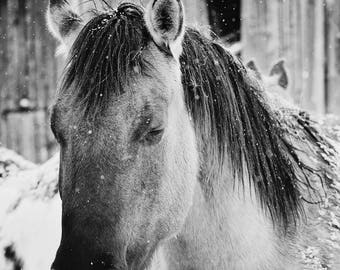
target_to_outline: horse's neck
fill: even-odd
[[[275,233],[271,221],[265,217],[259,207],[254,195],[250,195],[249,187],[233,188],[233,182],[226,179],[221,179],[215,183],[220,183],[220,187],[214,187],[214,197],[209,200],[205,199],[201,186],[197,185],[194,203],[182,232],[165,247],[169,269],[193,269],[198,270],[205,269],[226,269],[230,270],[234,269],[241,270],[259,269],[264,270],[269,269],[273,270],[277,269],[295,269],[285,266],[284,259],[286,257],[281,255],[283,251],[278,245],[278,238]]]

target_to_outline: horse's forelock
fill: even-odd
[[[66,69],[61,87],[60,96],[67,94],[87,115],[94,116],[105,108],[111,96],[124,93],[124,87],[134,72],[147,73],[150,64],[143,57],[143,51],[148,43],[151,39],[146,29],[143,17],[143,9],[137,5],[125,3],[119,6],[117,10],[109,13],[103,13],[98,15],[85,25],[76,40],[71,50],[70,55],[69,62]]]

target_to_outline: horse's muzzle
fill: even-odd
[[[126,264],[120,260],[118,260],[113,256],[109,254],[104,253],[97,256],[91,257],[90,253],[87,257],[86,255],[76,254],[70,251],[69,254],[65,254],[59,249],[57,256],[51,267],[52,270],[126,270],[127,268]]]
[[[71,220],[72,222],[66,218],[63,221],[63,233],[61,242],[57,252],[56,257],[52,265],[51,269],[58,270],[127,270],[126,255],[126,241],[120,237],[120,235],[111,231],[107,220],[98,217],[93,219],[77,219],[78,222]]]

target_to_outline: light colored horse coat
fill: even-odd
[[[212,270],[286,270],[301,269],[294,246],[296,242],[296,227],[302,209],[300,184],[310,187],[308,176],[316,171],[301,162],[291,142],[284,137],[284,131],[275,115],[265,103],[261,93],[261,84],[249,76],[246,69],[219,44],[201,35],[197,30],[185,28],[184,9],[180,0],[155,0],[150,2],[145,11],[140,6],[124,3],[116,9],[95,15],[91,21],[83,21],[65,1],[53,0],[50,4],[48,19],[51,32],[64,43],[69,61],[65,76],[52,111],[52,128],[61,146],[60,177],[60,190],[63,203],[63,237],[53,266],[54,270],[81,269],[150,269],[175,270],[179,269]]]

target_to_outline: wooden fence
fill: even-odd
[[[56,89],[57,73],[57,62],[55,58],[55,44],[45,26],[45,13],[47,1],[33,0],[1,0],[0,5],[0,125],[0,142],[9,148],[13,149],[32,161],[40,162],[47,159],[54,150],[55,144],[48,126],[48,107]]]
[[[285,59],[289,74],[289,91],[295,102],[304,108],[322,114],[329,111],[340,115],[340,1],[335,0],[242,0],[242,40],[243,48],[242,55],[245,60],[254,59],[263,72],[268,72],[272,65],[279,59]]]
[[[340,116],[340,1],[336,0],[327,0],[327,7],[325,10],[325,14],[326,22],[325,20],[326,38],[326,84],[327,94],[326,96],[327,112],[335,113]]]

